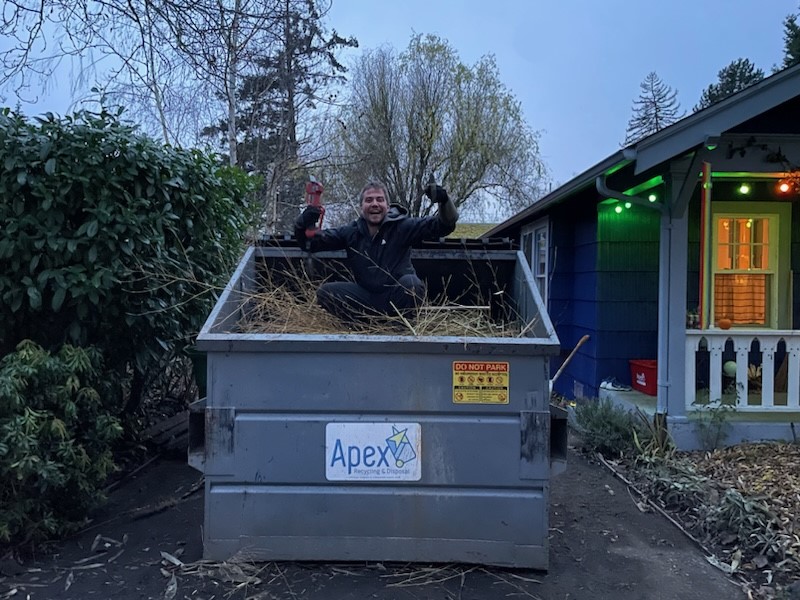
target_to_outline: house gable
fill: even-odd
[[[550,220],[551,237],[550,290],[550,314],[562,345],[562,360],[585,333],[591,335],[590,342],[582,346],[554,387],[566,396],[597,395],[599,382],[609,376],[630,384],[629,360],[671,356],[673,366],[684,360],[683,332],[690,310],[701,302],[701,188],[698,175],[704,162],[710,163],[714,181],[713,200],[746,201],[734,189],[744,177],[753,187],[752,202],[784,201],[770,192],[779,178],[800,164],[800,65],[788,69],[615,153],[488,232],[486,236],[506,236],[517,240],[522,228],[546,215]],[[683,378],[675,376],[675,365],[670,374],[659,372],[659,380],[671,390],[663,402],[659,391],[659,411],[672,406],[678,416],[684,414]],[[791,272],[800,270],[800,233],[791,238]],[[791,210],[791,231],[800,232],[800,210]],[[792,303],[791,328],[800,323],[800,303]],[[800,298],[800,277],[792,278],[790,297]],[[561,366],[561,360],[551,364],[551,374]],[[685,282],[674,281],[677,273],[685,274]]]

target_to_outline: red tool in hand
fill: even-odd
[[[323,186],[312,177],[305,185],[306,200],[307,206],[313,206],[318,208],[320,212],[320,216],[316,225],[308,228],[305,231],[306,238],[312,238],[322,227],[325,209],[321,202],[321,196],[324,190]]]

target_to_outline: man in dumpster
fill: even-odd
[[[309,205],[295,222],[295,236],[301,247],[311,252],[346,249],[348,264],[355,282],[326,282],[317,290],[317,299],[320,305],[333,314],[347,321],[369,316],[407,314],[415,309],[424,297],[425,285],[415,272],[411,260],[411,246],[423,240],[431,240],[446,236],[454,230],[458,217],[458,211],[444,188],[432,183],[427,186],[426,195],[439,205],[437,215],[417,218],[410,217],[406,208],[399,204],[390,204],[385,184],[373,179],[363,187],[360,194],[361,216],[351,223],[335,228],[317,230],[312,237],[307,237],[306,230],[313,227],[319,219],[321,211],[317,206]]]

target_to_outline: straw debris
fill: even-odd
[[[520,319],[500,320],[493,315],[499,306],[508,311],[503,304],[503,292],[497,292],[494,299],[481,299],[479,304],[462,302],[461,298],[451,299],[444,293],[434,298],[426,298],[411,316],[398,311],[389,315],[370,315],[367,306],[356,322],[347,324],[317,305],[316,290],[326,280],[311,277],[304,267],[287,265],[283,268],[260,272],[256,284],[248,287],[258,291],[242,292],[242,317],[236,326],[243,333],[342,335],[347,334],[429,336],[486,337],[522,337],[529,334],[538,322],[538,318],[523,324]]]

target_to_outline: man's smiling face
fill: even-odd
[[[369,225],[376,226],[380,225],[383,221],[388,211],[388,204],[385,193],[381,188],[369,188],[363,191],[361,204],[362,214]]]

